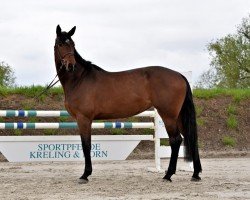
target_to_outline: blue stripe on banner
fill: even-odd
[[[121,128],[121,122],[115,122],[115,128]]]
[[[19,129],[23,129],[23,122],[18,122],[17,125],[18,130]]]
[[[18,113],[19,118],[20,117],[24,117],[25,115],[25,114],[24,110],[19,110]]]

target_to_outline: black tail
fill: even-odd
[[[183,75],[183,77],[186,82],[187,86],[186,96],[183,105],[181,109],[181,119],[183,128],[184,144],[185,149],[184,150],[184,158],[186,161],[190,161],[195,160],[199,157],[198,152],[198,140],[197,133],[196,114],[195,109],[193,101],[192,92],[190,86],[190,85],[185,77]]]

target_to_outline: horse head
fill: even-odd
[[[61,65],[61,67],[65,67],[67,71],[69,71],[71,66],[73,69],[76,63],[76,62],[74,54],[75,50],[75,46],[74,42],[71,38],[71,36],[74,34],[76,27],[75,25],[69,32],[62,32],[61,27],[58,25],[56,29],[56,33],[57,35],[55,43],[55,48],[54,46],[55,52],[55,56],[56,60],[60,61]]]

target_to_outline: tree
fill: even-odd
[[[242,23],[242,25],[240,26],[238,26],[238,30],[239,34],[243,34],[241,35],[245,36],[246,39],[250,40],[250,19],[249,21],[250,16],[249,14],[248,18],[243,18]]]
[[[6,63],[4,62],[0,62],[0,86],[9,87],[14,86],[15,82],[15,79],[14,72],[10,66]]]
[[[200,79],[197,84],[197,87],[214,87],[237,88],[250,88],[250,15],[242,20],[242,24],[238,26],[236,34],[232,35],[230,34],[220,39],[218,39],[214,42],[209,43],[207,48],[212,59],[209,70],[201,75]]]
[[[200,76],[198,81],[196,82],[194,87],[197,88],[211,88],[215,87],[216,83],[218,83],[218,79],[215,69],[211,68],[209,70],[205,72],[201,75]]]

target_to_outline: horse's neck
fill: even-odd
[[[80,63],[77,62],[75,68],[68,71],[63,67],[62,69],[59,64],[58,66],[57,64],[57,71],[59,79],[64,90],[65,96],[65,97],[74,91],[77,86],[81,83],[83,79],[83,75],[85,71],[85,70],[84,66]]]
[[[85,78],[96,71],[95,68],[93,68],[89,62],[84,60],[76,50],[75,51],[75,55],[76,65],[75,69],[72,70],[74,71],[68,71],[64,68],[66,67],[61,66],[61,62],[59,58],[57,57],[55,57],[56,65],[57,72],[59,76],[59,79],[61,83],[64,90],[65,96],[66,96],[73,92],[77,86],[82,83]],[[57,55],[56,53],[55,56]]]

